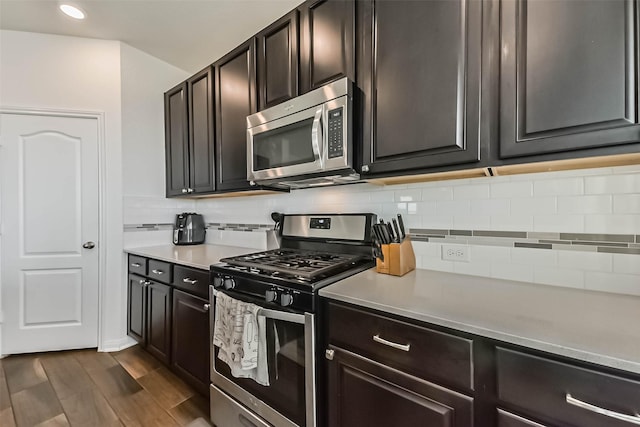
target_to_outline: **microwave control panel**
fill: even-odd
[[[343,142],[343,107],[339,107],[328,112],[328,158],[344,157]]]

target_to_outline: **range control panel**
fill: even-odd
[[[329,230],[331,227],[331,218],[318,218],[312,217],[310,220],[310,228],[313,229],[322,229]]]
[[[343,143],[343,107],[339,107],[328,112],[328,159],[344,156]]]

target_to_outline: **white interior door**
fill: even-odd
[[[0,281],[4,319],[2,335],[2,353],[8,354],[91,347],[98,346],[98,271],[99,255],[97,238],[99,234],[98,201],[98,119],[44,115],[2,113],[0,117],[0,186],[1,262]]]

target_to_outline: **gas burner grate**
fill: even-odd
[[[220,260],[231,265],[264,271],[274,274],[285,274],[308,280],[331,273],[337,273],[348,269],[361,259],[361,255],[355,255],[286,249],[273,250],[226,258]]]

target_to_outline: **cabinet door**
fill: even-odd
[[[208,390],[209,380],[209,326],[208,301],[188,294],[178,290],[173,291],[172,366],[176,370],[201,393],[206,394]]]
[[[147,341],[147,351],[163,362],[168,364],[171,347],[171,287],[150,280],[147,289]]]
[[[128,274],[128,298],[127,327],[128,335],[144,346],[146,338],[146,319],[145,315],[146,309],[146,293],[147,279],[133,274]]]
[[[214,114],[213,87],[214,83],[212,70],[209,66],[188,80],[189,118],[189,145],[190,183],[189,188],[195,193],[211,192],[215,190],[214,134]]]
[[[358,83],[364,95],[363,140],[363,173],[379,173],[425,169],[431,167],[479,161],[480,137],[479,129],[482,2],[473,0],[399,1],[376,1],[358,2]]]
[[[640,129],[638,125],[637,98],[638,55],[636,39],[638,21],[636,17],[637,5],[633,0],[601,0],[585,1],[563,0],[503,0],[501,4],[500,151],[502,157],[514,157],[621,144],[640,141]]]
[[[166,174],[166,193],[167,197],[185,194],[189,185],[189,157],[188,146],[189,132],[188,127],[187,88],[186,81],[165,93],[164,97],[165,101],[165,140]]]
[[[250,187],[247,178],[247,128],[246,117],[256,111],[255,64],[255,39],[248,41],[215,63],[216,79],[216,122],[217,190],[242,190]]]
[[[354,52],[355,2],[351,0],[309,0],[299,7],[301,14],[301,49],[300,53],[301,75],[301,93],[305,93],[332,81],[345,77],[355,80],[355,56]]]
[[[298,11],[294,10],[267,28],[257,35],[257,68],[258,76],[257,81],[259,100],[259,110],[273,106],[296,96],[298,92]]]
[[[418,426],[441,427],[473,427],[473,400],[469,397],[419,379],[352,353],[332,346],[334,353],[333,360],[327,361],[328,369],[328,405],[329,425],[333,427],[370,426]]]

